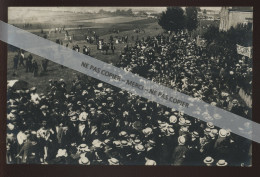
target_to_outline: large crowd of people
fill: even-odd
[[[7,115],[7,163],[70,164],[95,165],[161,165],[228,166],[251,166],[251,141],[238,136],[229,130],[216,127],[210,122],[204,122],[176,110],[168,108],[97,80],[86,77],[79,77],[73,81],[71,88],[67,88],[65,80],[50,80],[46,94],[38,94],[35,87],[28,89],[18,89],[8,88]],[[244,117],[251,117],[251,112],[239,103],[237,97],[241,78],[252,78],[252,68],[246,58],[238,57],[234,60],[228,58],[229,54],[223,53],[216,57],[212,57],[204,47],[197,46],[195,40],[189,38],[187,34],[178,33],[172,37],[161,35],[136,40],[135,45],[125,47],[116,66],[191,96],[199,98],[206,102],[227,110]]]

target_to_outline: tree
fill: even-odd
[[[184,29],[185,27],[185,18],[183,9],[180,7],[167,7],[167,9],[164,13],[163,11],[158,21],[158,24],[164,29],[168,31],[174,32],[177,33]]]
[[[198,24],[198,18],[197,20],[198,12],[198,11],[196,7],[187,7],[185,8],[186,14],[186,27],[189,32],[190,32],[197,28]]]
[[[202,36],[204,38],[205,38],[208,44],[212,43],[214,40],[218,39],[220,35],[219,30],[219,28],[215,26],[211,25],[207,30]]]

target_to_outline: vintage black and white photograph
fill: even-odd
[[[184,166],[229,166],[252,167],[252,140],[238,135],[230,129],[217,126],[211,121],[206,122],[176,109],[168,107],[95,78],[22,49],[8,44],[7,75],[7,113],[6,164],[39,164],[100,165],[138,165],[157,166],[161,165]],[[253,15],[253,7],[183,7],[174,6],[170,7],[8,7],[8,24],[68,48],[149,80],[247,119],[252,121]],[[103,75],[115,78],[118,77],[107,71]],[[245,125],[244,132],[251,130],[249,125]],[[140,85],[131,83],[131,86],[142,89]],[[207,119],[208,112],[201,114]],[[71,57],[71,62],[77,59]]]

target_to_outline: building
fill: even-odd
[[[236,27],[238,24],[249,25],[252,30],[253,30],[253,7],[222,7],[221,11],[220,12],[220,23],[219,30],[222,31],[226,31],[230,29],[232,27]]]

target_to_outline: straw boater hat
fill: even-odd
[[[212,129],[214,128],[214,126],[212,122],[207,122],[207,127],[208,127]]]
[[[186,120],[185,119],[181,117],[180,119],[179,117],[179,125],[185,125]]]
[[[135,139],[134,142],[134,144],[141,144],[141,140],[139,139]]]
[[[208,128],[205,128],[204,132],[206,133],[210,133],[211,131],[211,129],[207,127]]]
[[[86,121],[87,119],[88,113],[84,112],[82,112],[79,116],[79,121]]]
[[[68,156],[67,151],[66,149],[59,149],[57,153],[56,157],[64,157],[62,156],[67,157]]]
[[[121,143],[123,146],[128,146],[128,142],[126,140],[122,140]]]
[[[227,135],[227,131],[224,129],[220,129],[219,132],[219,136],[222,137],[226,137]]]
[[[184,132],[188,132],[188,128],[186,127],[181,127],[180,131]]]
[[[90,162],[88,158],[86,157],[81,157],[79,160],[79,164],[84,165],[90,165]]]
[[[87,145],[85,144],[80,144],[77,149],[78,149],[78,151],[82,152],[86,152],[90,151]]]
[[[122,130],[119,134],[119,136],[126,137],[127,136],[127,132],[123,131]]]
[[[103,83],[100,83],[96,86],[99,88],[103,87]]]
[[[121,147],[121,142],[119,141],[113,141],[113,144],[117,147]]]
[[[146,136],[150,135],[152,133],[152,129],[149,127],[146,128],[141,131],[144,133],[145,137]]]
[[[135,144],[135,149],[140,152],[145,151],[145,149],[143,145],[141,144],[137,144],[136,146]]]
[[[145,165],[150,166],[155,166],[156,164],[157,163],[153,160],[148,159],[145,164]]]
[[[220,160],[215,164],[218,166],[227,166],[228,163],[224,160],[222,160],[224,159]]]
[[[191,124],[190,120],[185,120],[185,124],[186,126],[190,126]]]
[[[169,135],[174,135],[175,133],[174,129],[172,128],[168,128],[168,131]]]
[[[179,145],[184,145],[186,141],[185,137],[184,136],[180,136],[179,135],[178,140]]]
[[[70,121],[77,121],[78,120],[76,116],[71,116],[70,119]]]
[[[214,161],[215,160],[211,157],[209,156],[205,158],[203,162],[206,164],[212,164]]]
[[[109,160],[108,158],[109,165],[119,165],[119,160],[115,158],[110,158]]]
[[[100,148],[103,143],[99,140],[97,139],[95,139],[95,141],[94,139],[92,143],[93,147],[98,148]]]
[[[14,125],[10,123],[8,123],[7,126],[9,130],[13,130],[14,129]]]
[[[199,133],[195,131],[193,131],[192,134],[193,137],[199,137]]]
[[[170,123],[176,123],[177,121],[177,117],[173,115],[172,116],[171,115],[169,119]]]
[[[216,135],[217,133],[218,135],[218,130],[217,129],[213,129],[212,128],[211,133]]]

